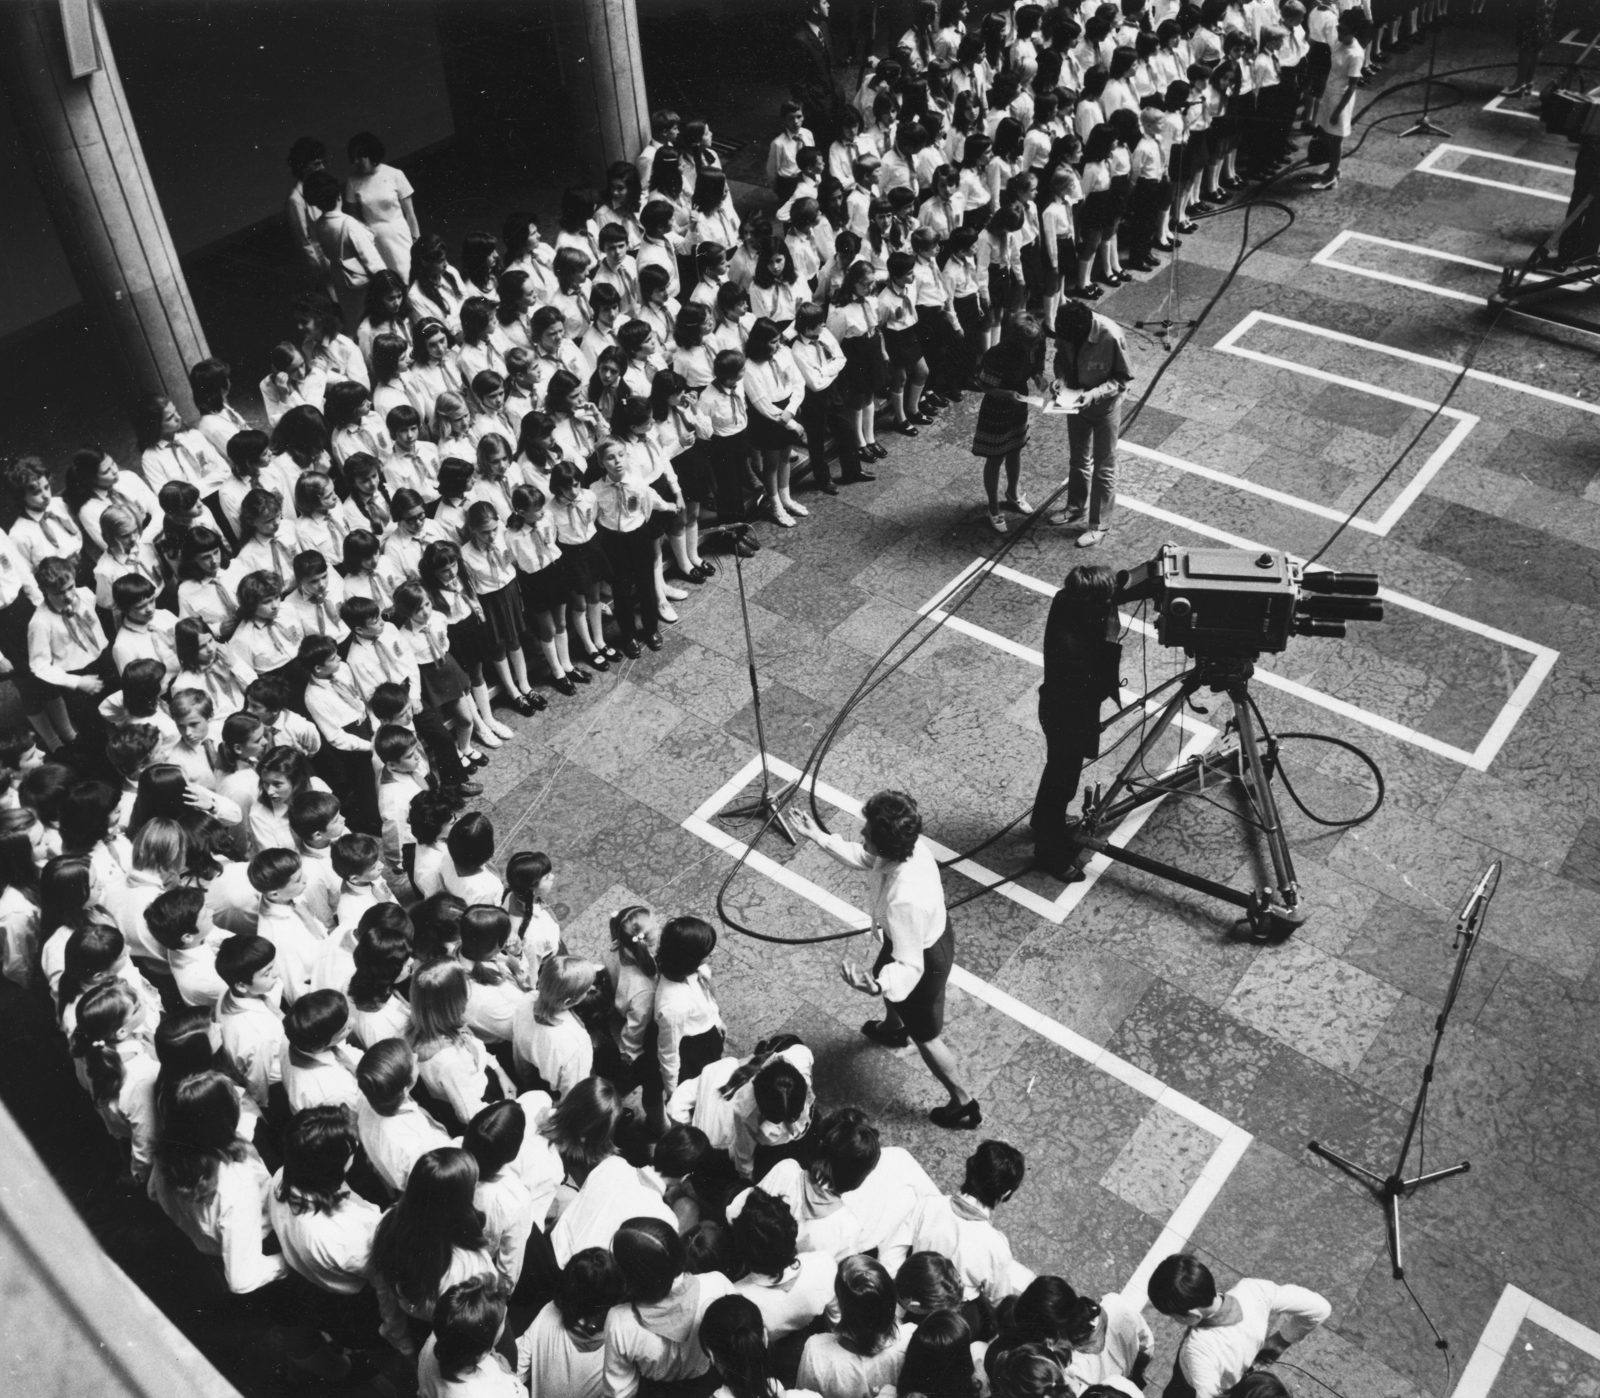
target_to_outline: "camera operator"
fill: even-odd
[[[1034,834],[1036,866],[1069,883],[1083,876],[1071,862],[1073,852],[1067,810],[1076,795],[1085,761],[1099,756],[1101,706],[1118,693],[1121,654],[1117,613],[1113,603],[1116,585],[1113,569],[1104,565],[1079,565],[1068,573],[1050,608],[1043,643],[1044,679],[1039,691],[1039,721],[1047,741],[1047,755],[1030,822]]]

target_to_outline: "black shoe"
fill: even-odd
[[[465,799],[481,795],[484,789],[482,785],[476,782],[468,780],[444,783],[443,788],[445,793]]]
[[[915,420],[910,419],[895,426],[893,430],[902,435],[910,437],[915,437],[919,435],[919,427],[915,424]]]
[[[972,1099],[963,1104],[948,1103],[930,1110],[928,1117],[934,1124],[947,1129],[975,1129],[982,1121],[981,1107],[977,1099]]]
[[[815,482],[815,489],[820,493],[831,496],[837,496],[839,492],[837,487],[831,480]]]
[[[577,694],[576,687],[571,678],[563,674],[552,679],[552,687],[560,694],[567,697],[573,697]]]
[[[861,1027],[861,1033],[875,1043],[885,1048],[896,1049],[908,1047],[911,1041],[908,1033],[903,1027],[898,1030],[889,1030],[882,1021],[867,1021]]]
[[[534,712],[541,712],[548,708],[548,701],[546,697],[536,691],[529,690],[522,695],[523,700],[531,706]]]
[[[639,643],[630,636],[619,640],[616,649],[624,656],[629,659],[639,659],[642,653]]]
[[[470,771],[475,771],[489,764],[490,760],[488,754],[479,752],[475,757],[463,757],[461,760]]]
[[[862,449],[862,458],[877,460],[884,460],[889,454],[888,449],[879,442],[875,441],[865,445]]]
[[[645,634],[642,638],[643,644],[652,651],[660,651],[664,643],[661,634],[655,630]]]
[[[587,685],[592,683],[592,675],[580,667],[576,667],[567,672],[566,678],[571,682],[578,685]]]
[[[841,475],[839,483],[843,485],[872,482],[877,479],[876,474],[863,470],[859,470],[855,472]]]
[[[698,580],[702,582],[716,575],[718,570],[714,564],[708,561],[702,560],[694,570]]]
[[[592,670],[603,673],[608,671],[610,667],[608,659],[602,654],[598,652],[592,652],[584,659]]]

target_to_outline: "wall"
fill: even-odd
[[[280,211],[290,179],[284,157],[295,136],[315,133],[328,143],[335,172],[343,171],[343,144],[356,130],[374,129],[396,158],[449,137],[452,127],[432,6],[415,0],[231,0],[154,4],[144,0],[102,0],[108,31],[152,174],[180,255],[206,246]],[[0,108],[0,332],[4,337],[79,300],[7,106]]]

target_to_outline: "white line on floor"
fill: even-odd
[[[1209,1159],[1121,1293],[1142,1309],[1149,1277],[1161,1259],[1185,1246],[1253,1139],[1251,1134],[1135,1065],[958,966],[951,970],[951,984],[994,1008],[1073,1055],[1219,1139]],[[761,757],[751,759],[683,821],[683,829],[735,857],[746,855],[746,866],[802,897],[848,926],[864,926],[869,914],[741,842],[711,823],[713,816],[761,773]],[[860,802],[823,782],[814,784],[818,799],[859,817]],[[777,759],[768,759],[770,772],[786,783],[799,779],[799,770]],[[942,860],[951,853],[934,844],[934,850]]]
[[[1556,193],[1468,174],[1457,170],[1445,170],[1437,167],[1437,162],[1447,154],[1464,155],[1563,175],[1570,179],[1573,172],[1567,167],[1502,155],[1498,153],[1450,143],[1442,143],[1428,152],[1413,171],[1508,191],[1523,195],[1565,204],[1569,202],[1570,194]]]
[[[1306,366],[1239,347],[1238,342],[1258,324],[1272,325],[1363,349],[1373,353],[1458,375],[1463,368],[1460,364],[1383,344],[1320,326],[1259,311],[1251,311],[1216,343],[1215,349],[1245,358],[1296,371],[1303,371]],[[1551,390],[1484,371],[1468,368],[1466,378],[1559,404],[1592,415],[1600,415],[1600,405]]]
[[[1600,1334],[1547,1305],[1516,1286],[1506,1285],[1450,1398],[1487,1398],[1524,1321],[1539,1326],[1592,1358],[1600,1359]]]
[[[1503,104],[1509,99],[1497,94],[1486,103],[1482,109],[1486,112],[1494,112],[1507,116],[1528,119],[1537,121],[1541,119],[1538,113],[1508,107]]]

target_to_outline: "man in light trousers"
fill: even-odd
[[[1050,523],[1071,526],[1086,524],[1076,541],[1078,547],[1091,547],[1100,542],[1109,529],[1116,499],[1116,460],[1123,396],[1133,375],[1120,328],[1079,301],[1069,301],[1061,306],[1056,322],[1055,377],[1059,385],[1082,393],[1068,420],[1070,460],[1067,506],[1051,514]]]

